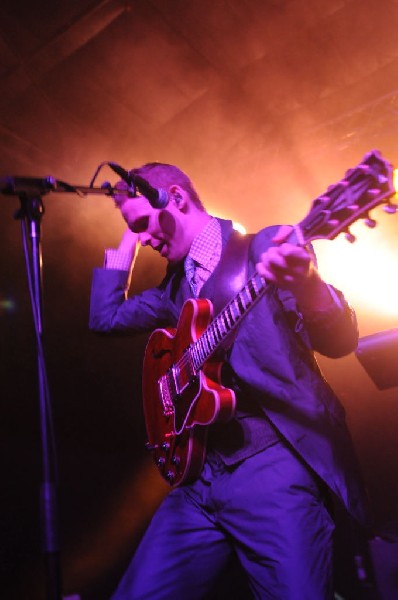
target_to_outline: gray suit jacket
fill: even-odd
[[[255,399],[279,432],[312,469],[321,477],[357,520],[365,521],[364,494],[357,462],[345,421],[344,409],[322,376],[315,360],[313,351],[332,357],[340,357],[355,349],[358,337],[355,316],[341,294],[337,291],[342,307],[331,319],[315,318],[304,322],[291,293],[270,286],[268,291],[246,316],[242,322],[235,340],[226,357],[243,392]],[[163,282],[157,287],[127,298],[128,273],[122,271],[95,269],[93,278],[90,317],[90,328],[96,331],[112,333],[150,331],[159,327],[176,326],[181,308],[189,293],[182,264],[169,269]],[[249,250],[248,269],[253,272],[260,255],[270,244],[276,228],[272,227],[261,231],[254,237]],[[217,276],[217,268],[201,291],[201,295],[212,300]],[[224,248],[232,230],[230,221],[221,221]]]

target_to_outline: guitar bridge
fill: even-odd
[[[172,380],[169,371],[158,380],[160,400],[162,404],[162,412],[164,417],[171,417],[174,413],[174,406],[173,399],[175,391],[175,385],[172,385]]]
[[[188,387],[197,385],[198,377],[194,369],[191,354],[186,352],[180,361],[170,367],[166,373],[158,379],[160,402],[161,400],[163,416],[168,417],[175,415],[176,404]]]

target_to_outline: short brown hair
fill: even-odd
[[[129,173],[137,175],[148,181],[153,187],[160,188],[167,188],[173,184],[178,185],[187,192],[193,204],[201,210],[205,210],[204,206],[189,177],[181,170],[176,166],[164,163],[157,162],[145,163],[140,167],[132,169]]]

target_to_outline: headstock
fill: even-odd
[[[395,193],[393,182],[393,170],[392,165],[383,159],[377,150],[373,150],[365,155],[361,163],[346,172],[345,177],[338,183],[329,187],[326,192],[314,200],[308,214],[295,228],[296,234],[300,243],[305,244],[317,239],[334,239],[340,232],[345,232],[347,239],[351,242],[356,240],[349,230],[351,224],[360,219],[364,219],[367,227],[375,227],[376,223],[369,215],[370,210],[385,202],[384,210],[389,213],[396,213],[397,205],[391,203],[390,199]]]

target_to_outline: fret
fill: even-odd
[[[247,285],[246,284],[242,292],[242,293],[244,300],[245,308],[247,309],[250,305],[252,301],[252,299],[251,299]]]
[[[254,279],[254,278],[250,280],[248,284],[248,288],[252,299],[254,301],[257,295],[256,288],[256,283]]]
[[[210,350],[211,352],[215,345],[215,340],[214,329],[215,328],[211,327],[208,329],[208,333],[209,345]]]
[[[210,352],[211,346],[209,340],[209,335],[208,328],[204,333],[204,338],[205,350],[208,356],[209,354],[210,356]]]
[[[239,293],[239,297],[241,302],[242,308],[243,306],[242,311],[247,309],[247,305],[244,293],[245,289],[244,287],[243,290]]]
[[[217,326],[220,333],[221,338],[223,338],[225,336],[226,332],[226,328],[224,320],[222,316],[218,316],[217,319]]]
[[[217,321],[217,326],[220,333],[220,339],[223,339],[227,332],[226,331],[224,322],[222,318],[218,318]]]
[[[209,329],[209,335],[210,333],[209,340],[209,354],[211,354],[214,350],[216,346],[216,342],[214,332],[214,328],[212,327],[210,328]]]
[[[241,297],[239,293],[236,298],[236,300],[235,305],[237,309],[237,313],[236,318],[238,320],[244,311],[244,308],[241,301]]]
[[[246,294],[247,294],[248,302],[250,306],[252,305],[254,300],[255,300],[256,296],[253,297],[250,286],[250,281],[249,281],[245,288]]]
[[[239,318],[240,314],[239,308],[235,299],[234,301],[230,306],[231,327],[231,329],[234,329]]]
[[[198,362],[197,357],[197,346],[192,344],[188,349],[187,351],[189,351],[191,356],[192,366],[193,364],[193,369],[194,373],[196,371]]]
[[[224,312],[228,321],[229,328],[231,329],[233,326],[233,317],[231,311],[231,306],[232,305],[228,304]]]
[[[235,298],[232,303],[231,306],[231,312],[233,319],[233,324],[235,327],[238,318],[239,316],[239,308],[237,302],[237,298]]]
[[[190,348],[190,350],[193,355],[193,359],[195,370],[197,370],[198,366],[200,363],[200,354],[199,345],[197,344],[192,344]]]
[[[214,350],[219,342],[220,340],[219,332],[215,326],[213,326],[212,329],[212,350]]]
[[[220,324],[220,329],[223,337],[228,333],[229,329],[227,320],[226,315],[222,313],[222,314],[217,317]]]
[[[254,276],[251,280],[251,281],[253,285],[253,290],[256,295],[259,293],[259,289],[257,285],[257,281],[255,277]]]
[[[224,311],[222,318],[223,318],[223,322],[225,327],[226,332],[228,332],[230,331],[232,326],[228,318],[228,315],[226,311]]]
[[[199,354],[201,363],[203,364],[205,357],[205,355],[203,345],[203,340],[201,337],[197,343],[197,345],[199,349]]]
[[[250,303],[252,303],[254,299],[253,294],[254,291],[252,285],[251,286],[251,281],[249,281],[246,286],[246,288],[247,294],[250,300]]]
[[[205,334],[203,336],[203,351],[205,357],[208,353],[208,345],[207,332],[205,332]]]
[[[242,297],[240,293],[237,296],[237,304],[239,312],[239,314],[243,314],[245,308],[242,301]]]
[[[205,355],[203,349],[203,345],[202,340],[198,346],[198,354],[199,364],[203,364],[205,360]]]

